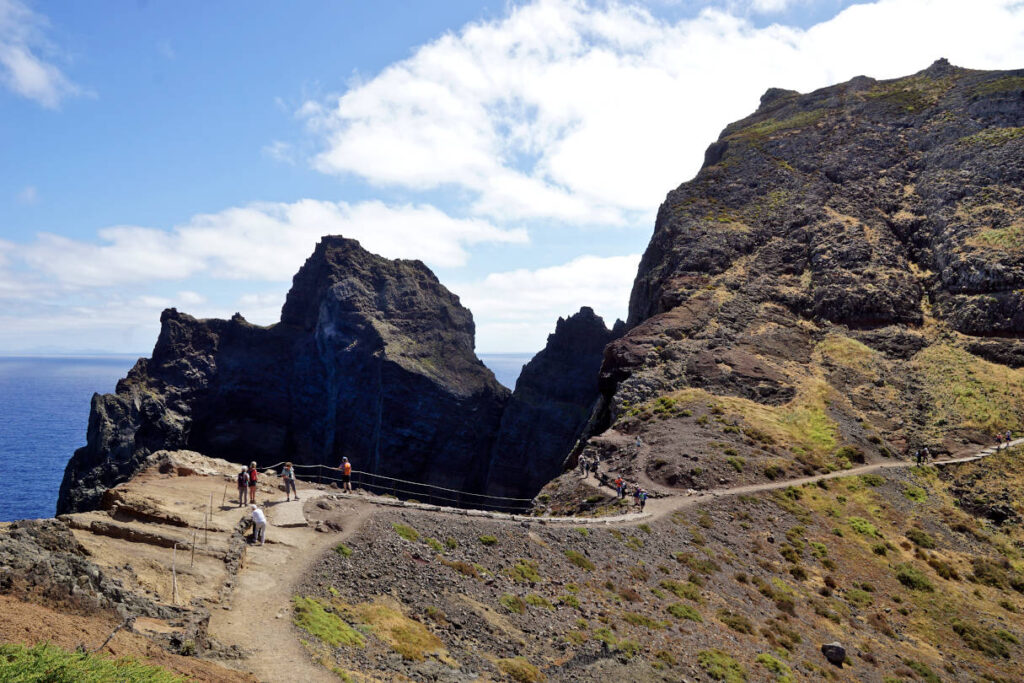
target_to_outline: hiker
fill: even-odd
[[[642,446],[643,444],[640,435],[637,435],[635,441],[635,446],[638,451]]]
[[[589,463],[591,472],[593,473],[596,479],[598,475],[598,470],[599,458],[595,456]]]
[[[634,507],[640,507],[640,500],[642,488],[637,484],[633,492]]]
[[[290,493],[294,493],[295,497],[295,500],[300,500],[297,494],[295,477],[293,464],[287,461],[282,469],[281,475],[284,481],[286,492],[286,502],[290,501]]]
[[[587,477],[588,469],[589,464],[586,456],[580,456],[579,461],[579,467],[581,475],[585,478]]]
[[[352,493],[351,482],[350,484],[352,468],[348,458],[347,457],[343,457],[340,467],[336,468],[342,472],[342,478],[343,490]]]
[[[250,504],[253,527],[251,542],[263,545],[265,542],[266,518],[262,510],[259,509],[256,504]]]
[[[623,498],[624,482],[620,475],[614,482],[615,488],[616,488],[617,498],[619,499]]]
[[[639,503],[640,511],[643,513],[648,495],[645,489],[641,489],[639,493]]]
[[[1007,429],[1005,433],[1006,446],[1007,450],[1010,446],[1012,439],[1012,434],[1011,430]]]
[[[919,447],[915,452],[916,465],[921,466],[923,462],[923,456],[922,451]]]
[[[237,477],[237,483],[239,500],[238,505],[240,507],[248,503],[247,497],[249,481],[247,468],[243,467]]]
[[[930,453],[927,446],[926,446],[922,448],[922,460],[926,463],[930,456]]]
[[[258,478],[258,474],[255,461],[250,463],[248,474],[249,503],[252,504],[256,502],[256,491]]]

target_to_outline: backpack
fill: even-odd
[[[250,486],[255,486],[257,482],[258,477],[257,476],[257,469],[251,469],[248,474]]]
[[[240,472],[237,476],[237,480],[238,486],[242,487],[247,486],[249,481],[248,472]]]

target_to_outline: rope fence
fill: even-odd
[[[500,496],[464,491],[421,482],[417,482],[353,469],[351,476],[351,484],[382,495],[406,496],[419,502],[434,504],[443,502],[452,504],[456,507],[472,508],[508,512],[520,512],[528,510],[532,504],[532,499]],[[334,482],[341,485],[342,479],[337,473],[339,468],[320,464],[308,465],[294,464],[294,469],[316,470],[316,483]],[[285,462],[281,462],[261,468],[263,469],[278,470]],[[313,482],[312,473],[305,475],[306,481]]]

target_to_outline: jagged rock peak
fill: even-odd
[[[266,463],[291,460],[299,464],[336,464],[344,454],[365,471],[475,492],[483,487],[489,454],[509,393],[475,355],[473,317],[421,261],[391,261],[363,250],[356,241],[325,236],[295,278],[277,326],[253,326],[238,315],[229,320],[199,320],[171,308],[162,313],[161,330],[151,358],[141,359],[110,395],[93,397],[87,444],[69,460],[57,505],[60,513],[94,508],[106,488],[131,478],[150,453],[165,449],[188,449],[235,461]]]
[[[605,347],[624,332],[624,323],[618,320],[611,331],[592,308],[584,306],[575,315],[558,319],[554,333],[548,336],[546,346],[523,369],[502,419],[501,427],[493,448],[488,477],[487,490],[490,494],[516,497],[531,497],[549,480],[560,473],[565,460],[591,416],[599,395],[597,378]]]

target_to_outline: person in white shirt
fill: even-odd
[[[263,545],[265,542],[266,518],[263,512],[254,504],[250,505],[253,525],[253,542]]]

